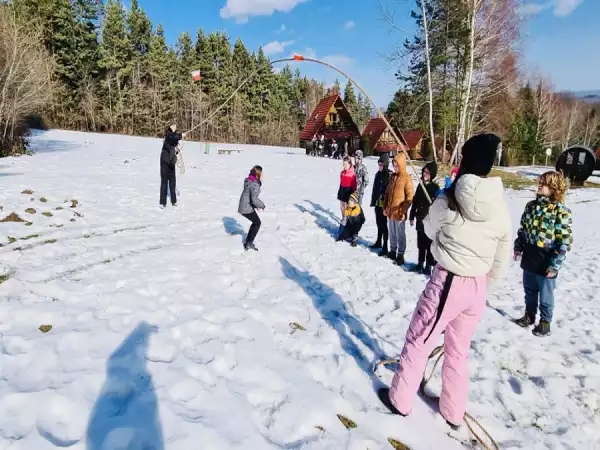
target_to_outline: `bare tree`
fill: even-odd
[[[40,29],[20,23],[11,7],[7,5],[1,5],[0,11],[0,155],[11,154],[23,145],[22,137],[25,130],[24,121],[28,115],[39,112],[50,99],[53,93],[53,61],[42,45],[42,33]]]

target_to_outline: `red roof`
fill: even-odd
[[[356,129],[355,134],[351,131],[341,132],[349,137],[354,134],[359,135],[358,129],[352,120],[339,94],[336,94],[331,96],[324,98],[317,106],[306,123],[304,128],[300,135],[300,140],[309,141],[316,135],[323,125],[324,121],[332,107],[338,102],[340,102],[341,106],[347,114],[352,126]],[[331,138],[330,134],[340,135],[340,132],[327,133],[326,138]]]
[[[374,149],[376,145],[387,126],[385,122],[382,118],[372,118],[368,123],[365,129],[362,134],[363,137],[369,137],[369,147]]]
[[[387,143],[385,144],[379,143],[380,138],[385,131],[387,126],[383,118],[372,118],[368,123],[362,135],[364,137],[369,137],[369,147],[375,150],[380,152],[397,151],[402,150],[403,145],[391,144]],[[403,137],[400,135],[401,139]]]
[[[416,149],[418,145],[423,138],[425,134],[425,132],[421,131],[410,131],[406,132],[403,132],[402,134],[407,145],[410,150],[412,150]]]

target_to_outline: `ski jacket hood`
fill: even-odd
[[[509,263],[510,249],[511,221],[507,203],[504,198],[504,191],[501,178],[483,178],[470,174],[461,176],[457,183],[455,192],[460,211],[451,211],[446,195],[440,196],[432,205],[424,222],[425,232],[433,242],[431,249],[433,255],[442,267],[457,275],[465,277],[475,277],[486,275],[492,278],[501,278]]]

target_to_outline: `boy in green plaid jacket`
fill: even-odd
[[[534,326],[539,303],[541,320],[532,333],[537,336],[548,336],[553,315],[554,303],[554,292],[557,277],[573,241],[572,228],[572,213],[564,204],[566,189],[566,183],[562,175],[556,172],[547,172],[540,177],[536,199],[528,203],[523,214],[519,231],[514,247],[515,259],[521,259],[526,310],[525,315],[516,322],[523,327]]]

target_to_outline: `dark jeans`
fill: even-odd
[[[422,220],[417,219],[416,226],[417,233],[418,255],[418,262],[420,266],[427,265],[425,266],[433,267],[436,263],[435,259],[431,253],[431,246],[432,242],[426,234],[424,229],[424,225]]]
[[[525,271],[523,273],[523,284],[525,292],[525,296],[526,310],[533,319],[537,316],[538,303],[540,311],[541,319],[551,324],[553,318],[554,298],[554,290],[556,286],[556,278],[547,278],[543,275],[539,275]]]
[[[245,218],[252,222],[246,239],[246,243],[253,243],[256,237],[261,226],[261,221],[256,211],[249,214],[242,214]]]
[[[383,248],[387,248],[388,240],[388,222],[382,207],[375,207],[376,222],[378,231],[377,239],[376,243],[381,245]]]
[[[165,164],[161,164],[160,174],[161,174],[160,201],[160,205],[166,206],[167,198],[167,186],[170,192],[171,202],[173,204],[177,203],[176,188],[176,174],[175,167],[171,167]]]

